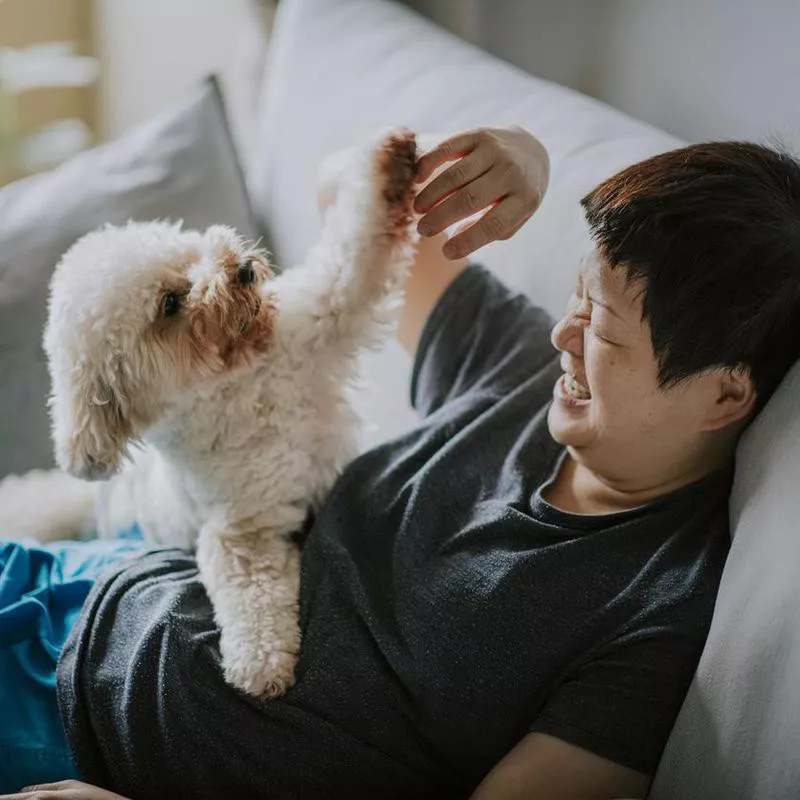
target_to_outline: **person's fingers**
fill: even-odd
[[[481,130],[472,130],[458,134],[443,141],[434,148],[420,157],[417,162],[417,170],[416,179],[417,183],[423,183],[429,178],[436,168],[447,161],[459,158],[473,151],[478,145],[481,139]]]
[[[519,227],[517,223],[522,207],[521,201],[512,197],[504,200],[491,208],[479,219],[468,227],[451,238],[443,247],[443,253],[449,260],[457,260],[496,240],[508,238]]]
[[[418,224],[418,230],[422,236],[432,236],[437,234],[456,223],[462,221],[502,199],[503,188],[491,170],[467,185],[457,190],[421,218]]]
[[[466,186],[490,170],[492,166],[490,154],[478,148],[452,164],[433,180],[417,195],[414,205],[414,211],[424,214],[449,195],[459,189]]]

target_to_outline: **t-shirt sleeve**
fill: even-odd
[[[525,296],[511,291],[487,270],[478,265],[471,265],[455,279],[445,292],[426,322],[415,357],[411,386],[411,402],[424,417],[467,392],[476,389],[501,392],[513,388],[555,358],[556,352],[549,339],[553,321],[546,312],[536,306]]]
[[[649,776],[655,772],[662,752],[686,695],[702,649],[702,641],[691,635],[656,629],[637,633],[612,645],[602,654],[573,671],[551,694],[531,728],[532,732],[546,733]]]

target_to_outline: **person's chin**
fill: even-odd
[[[565,446],[580,446],[587,434],[585,422],[574,419],[573,414],[567,414],[554,403],[548,411],[547,423],[550,434],[554,441]]]

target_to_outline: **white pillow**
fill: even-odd
[[[269,243],[280,266],[298,264],[320,231],[315,199],[316,171],[323,158],[381,127],[400,124],[420,132],[455,132],[477,126],[520,124],[544,141],[551,154],[551,184],[545,202],[533,220],[510,241],[490,245],[475,256],[514,287],[524,291],[554,315],[560,313],[570,292],[580,257],[589,243],[578,200],[589,189],[624,166],[680,144],[677,140],[577,93],[533,77],[452,36],[398,3],[375,0],[284,0],[279,5],[265,73],[258,136],[261,145],[254,154],[249,177],[254,208],[269,232]],[[360,399],[361,411],[375,427],[366,445],[406,430],[415,421],[408,405],[409,360],[394,342],[382,354],[368,359],[366,371],[371,387]]]
[[[800,558],[800,363],[792,369],[762,413],[744,435],[737,453],[736,477],[730,503],[732,547],[725,569],[709,637],[694,680],[663,756],[651,796],[657,800],[735,800],[739,799],[796,800],[800,794]]]

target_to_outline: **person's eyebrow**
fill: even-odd
[[[613,307],[606,303],[600,301],[596,299],[589,295],[589,299],[594,305],[598,305],[606,310],[611,314],[616,317],[624,324],[625,320]]]
[[[587,290],[587,294],[589,299],[592,304],[597,305],[603,308],[622,322],[627,323],[624,317],[610,305],[593,297],[589,289],[587,278],[582,268],[579,273],[580,278]]]

